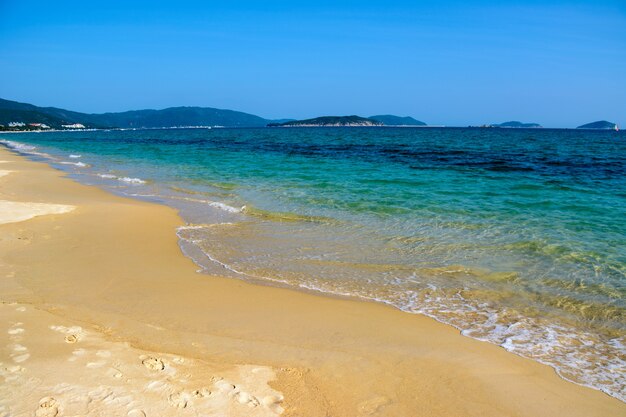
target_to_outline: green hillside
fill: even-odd
[[[6,125],[11,122],[36,123],[44,123],[53,128],[58,129],[65,124],[81,123],[88,128],[104,128],[108,127],[125,128],[148,128],[194,126],[254,127],[265,126],[272,121],[251,114],[230,110],[199,107],[176,107],[159,110],[140,110],[114,113],[92,114],[83,113],[52,107],[40,107],[29,104],[0,99],[0,124]]]

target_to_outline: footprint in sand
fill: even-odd
[[[273,411],[273,412],[278,413],[282,412],[281,403],[282,403],[284,399],[282,395],[267,395],[269,396],[265,396],[262,400],[262,404],[266,407]]]
[[[245,404],[252,408],[256,407],[261,404],[258,399],[254,396],[246,392],[240,391],[238,389],[235,385],[219,377],[215,377],[214,380],[215,380],[214,385],[219,391],[233,398],[241,404]]]
[[[168,397],[168,402],[173,406],[177,408],[185,408],[190,405],[192,405],[192,399],[199,399],[208,397],[212,394],[210,390],[204,387],[199,389],[189,392],[180,391],[173,394]]]
[[[11,365],[13,366],[8,366],[5,368],[8,372],[13,373],[21,372],[25,369],[18,365]]]
[[[44,397],[39,402],[39,406],[35,412],[35,417],[55,417],[58,413],[58,403],[54,398],[50,397]]]
[[[182,409],[187,407],[190,395],[184,392],[176,392],[168,397],[168,401],[173,407],[180,408]]]
[[[203,387],[203,388],[196,390],[192,392],[192,395],[197,398],[204,398],[209,396],[213,393],[207,388]]]
[[[147,356],[149,357],[145,357],[142,361],[142,364],[148,369],[152,371],[160,371],[165,369],[165,363],[161,359],[150,356]]]
[[[89,362],[85,365],[88,368],[94,369],[103,367],[106,363],[106,361],[102,360],[101,361]]]
[[[127,414],[128,417],[146,417],[146,415],[144,411],[139,409],[131,409]]]
[[[237,392],[234,397],[241,404],[247,405],[251,408],[257,407],[260,403],[256,397],[248,393],[244,392]]]
[[[107,370],[107,375],[114,378],[119,379],[123,377],[123,373],[118,369],[112,367]]]
[[[65,336],[65,339],[64,339],[66,343],[71,344],[78,342],[79,339],[78,335],[74,334],[72,334]]]
[[[218,390],[222,392],[227,394],[232,393],[236,390],[236,386],[224,380],[220,380],[215,381],[214,385]]]

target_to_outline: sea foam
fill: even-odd
[[[73,162],[65,161],[61,161],[60,164],[67,165],[71,165],[79,167],[87,167],[89,166],[85,163],[78,161],[80,162]]]
[[[131,184],[137,185],[146,184],[146,181],[139,178],[125,177],[118,177],[117,179],[120,181]]]

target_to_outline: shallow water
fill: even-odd
[[[182,249],[207,272],[381,301],[408,312],[425,314],[460,328],[465,335],[496,343],[514,352],[554,366],[567,379],[597,388],[625,401],[626,395],[626,137],[625,133],[564,130],[386,128],[315,128],[307,129],[195,129],[38,133],[0,136],[9,146],[66,170],[82,182],[100,185],[122,194],[176,206],[189,224],[178,231]]]

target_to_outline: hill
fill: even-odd
[[[254,127],[265,126],[269,121],[258,116],[237,111],[198,107],[173,107],[160,110],[140,110],[117,113],[107,113],[95,115],[91,115],[91,119],[99,123],[119,127],[151,128],[160,127],[203,126],[248,127]]]
[[[539,124],[535,123],[524,123],[517,121],[508,121],[510,122],[506,122],[499,124],[494,124],[493,127],[516,128],[539,128],[543,127]]]
[[[370,116],[369,119],[375,120],[380,122],[387,126],[426,126],[426,123],[420,121],[408,116],[407,117],[403,117],[392,115],[377,115],[375,116]]]
[[[0,124],[7,126],[10,122],[25,123],[42,123],[56,129],[61,129],[63,125],[78,123],[84,124],[87,127],[107,127],[107,125],[102,125],[89,119],[89,115],[52,107],[39,107],[31,104],[23,103],[2,99],[0,99]]]
[[[615,123],[606,121],[598,121],[586,124],[577,127],[577,129],[610,129],[614,130],[617,129],[617,125]]]
[[[161,110],[139,110],[113,113],[91,114],[76,112],[53,107],[40,107],[29,104],[0,99],[0,124],[6,125],[11,122],[34,123],[44,123],[53,128],[60,129],[63,125],[79,123],[88,128],[103,128],[107,127],[128,128],[148,128],[194,126],[254,127],[266,126],[271,121],[251,114],[230,110],[200,107],[174,107]]]
[[[309,119],[290,121],[283,123],[271,123],[267,125],[270,127],[348,127],[371,126],[381,126],[384,124],[379,121],[354,115],[350,116],[326,116]]]

